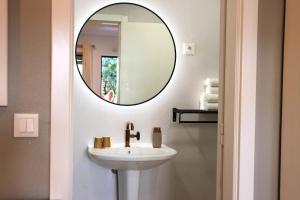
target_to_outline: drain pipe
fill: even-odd
[[[117,198],[115,199],[119,200],[119,183],[118,170],[114,169],[112,169],[111,171],[114,175],[115,173],[116,179],[116,193],[117,195],[116,194]]]

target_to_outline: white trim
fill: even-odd
[[[217,171],[216,178],[217,176],[216,185],[216,200],[222,200],[223,198],[223,174],[224,152],[224,109],[225,103],[224,105],[225,79],[225,59],[226,31],[226,1],[221,1],[220,10],[220,31],[219,35],[220,39],[220,51],[219,49],[220,54],[219,59],[220,57],[219,66],[219,83],[220,81],[219,90],[219,97],[218,120],[218,125],[217,158]]]
[[[223,174],[224,172],[224,179],[223,200],[254,200],[254,163],[255,141],[255,122],[256,100],[256,79],[257,57],[257,43],[258,21],[258,0],[227,0],[226,47],[225,83],[225,99],[224,118],[225,142],[224,151],[225,156]]]
[[[8,70],[7,66],[8,54],[8,32],[8,24],[7,20],[8,16],[8,4],[7,0],[0,0],[0,106],[7,106],[8,104]]]
[[[242,26],[242,34],[241,61],[240,70],[241,74],[237,74],[237,78],[240,77],[239,83],[240,87],[239,95],[240,101],[236,106],[241,105],[235,109],[239,111],[239,143],[240,141],[239,150],[239,184],[238,193],[239,199],[246,200],[254,200],[254,181],[255,159],[255,135],[256,103],[256,84],[257,62],[257,45],[258,23],[258,0],[244,0],[242,5],[243,9]]]
[[[233,172],[232,189],[233,189],[232,200],[239,200],[239,175],[240,177],[239,169],[240,165],[239,161],[240,159],[239,155],[240,151],[240,124],[241,94],[241,82],[242,58],[241,53],[242,55],[243,31],[243,0],[237,0],[236,5],[236,33],[235,52],[234,79],[234,107],[234,112],[233,139],[233,164],[232,168]]]
[[[50,199],[54,199],[71,200],[72,198],[73,163],[72,146],[71,114],[72,96],[73,64],[73,0],[52,0],[52,69],[51,92],[51,145],[50,178]]]

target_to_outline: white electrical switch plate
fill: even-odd
[[[38,133],[39,115],[37,114],[23,114],[15,113],[14,116],[14,137],[38,137]]]
[[[183,46],[183,53],[184,55],[193,56],[195,55],[195,43],[184,43]]]

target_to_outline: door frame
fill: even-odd
[[[50,200],[72,200],[73,164],[73,156],[72,149],[73,145],[72,116],[72,99],[73,77],[74,56],[73,45],[73,22],[74,0],[51,0],[52,14],[52,20],[51,18],[52,32],[51,72],[51,129],[50,162]]]
[[[221,126],[219,132],[224,133],[223,140],[224,145],[223,150],[223,155],[218,157],[223,157],[223,163],[221,184],[222,186],[218,200],[254,200],[254,194],[255,143],[255,127],[256,105],[257,42],[258,24],[258,0],[226,0],[226,24],[224,52],[225,56],[224,69],[224,93],[223,110],[221,113],[224,121],[220,121]],[[219,142],[222,135],[219,133]]]
[[[7,64],[8,60],[8,0],[0,0],[0,106],[7,106],[8,104],[8,93],[7,95],[8,89],[8,68]]]
[[[224,143],[223,147],[218,149],[218,156],[219,164],[224,156],[222,167],[218,169],[218,194],[217,196],[218,200],[253,200],[254,196],[254,160],[255,138],[255,117],[256,95],[257,30],[258,26],[258,0],[221,0],[221,9],[226,18],[221,26],[225,33],[225,37],[221,37],[221,61],[224,61],[220,70],[223,74],[220,80],[224,80],[224,100],[220,112],[219,134],[218,141]],[[50,160],[50,199],[72,200],[73,162],[73,158],[72,149],[73,145],[72,116],[72,94],[74,57],[73,52],[73,39],[74,35],[73,24],[74,0],[52,0],[52,69],[51,92],[51,153]]]

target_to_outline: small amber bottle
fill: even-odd
[[[161,128],[159,127],[154,127],[153,131],[152,140],[153,148],[161,148],[162,140]]]
[[[94,148],[103,148],[103,138],[101,137],[95,137],[94,140]]]
[[[103,146],[104,148],[108,148],[112,146],[111,145],[110,137],[103,137],[102,140]]]

